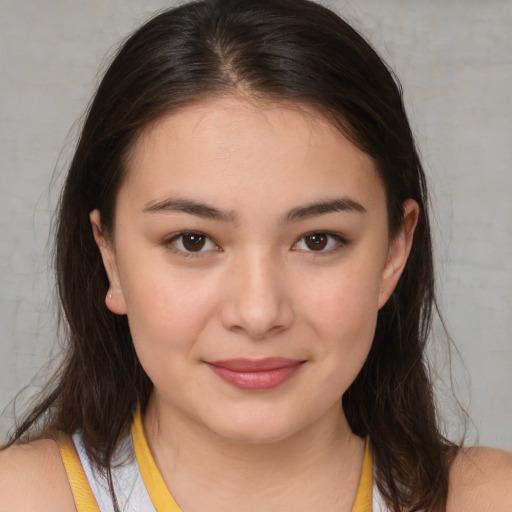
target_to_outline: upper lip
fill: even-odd
[[[243,358],[208,362],[210,365],[224,368],[231,371],[244,373],[245,372],[256,372],[276,370],[276,369],[285,368],[297,365],[303,362],[302,360],[276,357],[270,357],[272,358],[254,359]]]

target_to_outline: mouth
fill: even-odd
[[[268,358],[264,359],[237,359],[209,362],[206,363],[212,371],[219,377],[227,383],[240,389],[251,391],[261,391],[273,389],[279,386],[292,377],[300,368],[305,361],[283,358]]]

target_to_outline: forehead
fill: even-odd
[[[236,97],[223,97],[207,99],[185,107],[162,118],[147,129],[134,145],[127,167],[126,180],[121,188],[130,189],[139,199],[156,200],[168,194],[178,195],[194,193],[202,198],[217,199],[235,204],[240,197],[250,198],[256,196],[269,201],[291,202],[317,200],[319,194],[329,195],[335,188],[340,193],[382,195],[382,188],[373,160],[347,139],[336,126],[317,110],[308,106],[286,102],[259,101]]]

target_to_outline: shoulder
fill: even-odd
[[[30,443],[14,445],[0,452],[0,512],[27,512],[37,510],[41,512],[62,512],[75,511],[74,501],[57,444],[51,439],[41,439]]]
[[[454,461],[450,473],[450,483],[448,499],[447,512],[485,512],[489,511],[496,512],[510,512],[512,508],[512,454],[504,451],[481,447],[461,449]]]

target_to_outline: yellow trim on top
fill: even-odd
[[[372,512],[373,477],[373,468],[371,450],[369,440],[367,437],[366,443],[361,474],[358,488],[352,512]]]
[[[83,469],[75,446],[71,438],[67,437],[60,437],[56,439],[58,445],[73,495],[77,512],[100,512],[100,510]]]
[[[169,491],[155,463],[146,440],[145,436],[140,412],[136,412],[131,428],[135,454],[139,467],[141,475],[150,498],[157,512],[182,512]],[[352,512],[372,512],[373,471],[372,466],[372,459],[369,441],[367,438],[365,449],[360,480]]]
[[[143,428],[142,419],[139,410],[135,415],[131,428],[134,450],[137,461],[142,478],[150,498],[157,512],[182,512],[169,491],[155,463],[146,440]]]

